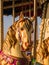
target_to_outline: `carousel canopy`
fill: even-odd
[[[24,15],[29,16],[29,11],[32,17],[33,16],[34,6],[34,0],[3,0],[3,14],[6,15],[12,15],[13,8],[14,8],[15,16],[19,15],[21,11],[23,11]],[[38,0],[37,5],[37,10],[38,16],[41,16],[42,10],[41,9],[41,5],[40,4],[45,2],[47,0]]]

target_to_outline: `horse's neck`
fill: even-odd
[[[11,50],[11,55],[13,56],[22,58],[23,57],[21,52],[20,45],[17,43],[15,46],[15,48],[12,47]]]
[[[3,50],[4,54],[9,55],[16,57],[23,58],[21,51],[20,46],[17,42],[14,48],[13,45],[9,51],[7,45]]]

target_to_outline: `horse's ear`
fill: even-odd
[[[24,19],[24,16],[22,11],[20,14],[19,20]]]
[[[35,16],[34,16],[29,19],[33,22],[35,20]]]

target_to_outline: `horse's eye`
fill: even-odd
[[[23,28],[20,29],[23,30]]]
[[[30,32],[33,33],[33,30]]]

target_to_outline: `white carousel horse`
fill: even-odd
[[[30,41],[31,35],[32,30],[33,32],[32,23],[29,19],[25,18],[24,17],[21,13],[20,18],[18,21],[14,22],[15,23],[11,26],[10,27],[8,30],[5,41],[4,40],[2,51],[0,51],[0,65],[28,65],[28,61],[24,55],[22,54],[24,50],[24,52],[28,49],[29,49],[30,44],[31,46],[31,39]]]

